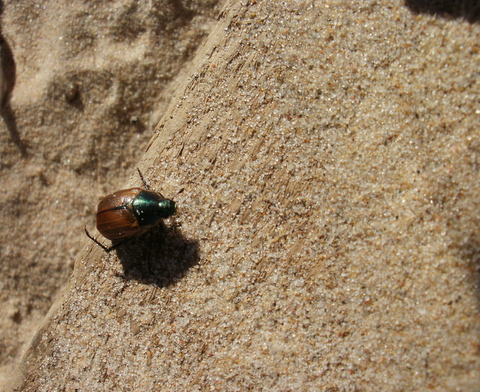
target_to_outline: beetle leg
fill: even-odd
[[[115,248],[120,245],[128,239],[125,239],[125,240],[118,242],[120,243],[115,244],[110,247],[107,247],[94,238],[88,231],[84,225],[84,229],[87,236],[88,237],[94,242],[98,245],[108,253],[109,252]]]
[[[145,189],[148,190],[149,190],[149,186],[148,185],[144,179],[144,178],[138,167],[136,168],[140,178],[142,181]]]
[[[168,234],[168,230],[163,221],[162,219],[159,223],[160,230],[164,233],[162,234]]]

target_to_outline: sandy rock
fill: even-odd
[[[165,223],[176,228],[165,234],[157,230],[127,243],[108,254],[90,241],[76,260],[74,271],[61,297],[54,303],[24,358],[19,391],[57,390],[228,391],[260,390],[271,391],[400,391],[413,390],[472,391],[479,385],[479,170],[479,84],[478,71],[480,27],[476,18],[448,14],[436,15],[432,4],[427,13],[399,0],[353,3],[340,1],[304,2],[227,2],[172,96],[138,166],[153,187],[167,196],[177,194],[178,217]],[[91,99],[112,87],[108,83],[99,85]],[[140,184],[135,174],[127,185]]]

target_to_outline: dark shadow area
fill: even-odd
[[[2,26],[0,24],[0,114],[4,120],[7,128],[14,143],[17,147],[23,157],[27,157],[27,146],[21,139],[17,126],[15,114],[10,105],[10,98],[15,85],[16,77],[16,66],[11,48],[6,39],[4,38]],[[0,18],[4,10],[4,5],[3,1],[0,1]]]
[[[478,298],[480,304],[480,238],[475,236],[471,236],[466,243],[460,250],[463,258],[467,263],[467,268],[470,274],[471,279],[476,291],[477,298]]]
[[[174,284],[184,276],[187,270],[199,262],[199,246],[197,241],[186,239],[179,230],[175,229],[165,232],[161,225],[156,227],[141,237],[131,239],[122,244],[114,250],[122,263],[124,270],[124,278],[128,280],[136,280],[144,284],[160,287],[165,287]]]
[[[17,127],[16,118],[13,110],[11,109],[9,101],[7,101],[4,107],[0,109],[0,114],[2,117],[11,136],[12,140],[17,147],[22,157],[27,157],[28,155],[27,149],[27,145],[21,138]]]
[[[192,11],[192,10],[185,7],[183,2],[182,2],[175,0],[168,0],[168,4],[173,10],[175,19],[182,20],[183,20],[183,24],[186,24],[192,20],[196,14],[196,12]]]
[[[480,20],[480,0],[405,0],[406,6],[416,13],[425,13],[441,17],[462,18],[471,23],[478,23]]]

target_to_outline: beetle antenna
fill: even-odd
[[[140,178],[142,181],[145,189],[149,190],[149,186],[146,182],[143,176],[138,167],[136,168]]]

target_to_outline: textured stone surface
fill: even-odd
[[[154,187],[169,196],[184,188],[176,199],[180,207],[175,229],[164,238],[158,231],[130,242],[109,255],[90,243],[76,261],[74,273],[62,297],[56,302],[25,359],[23,390],[234,390],[398,391],[413,390],[472,391],[479,383],[479,151],[479,27],[476,22],[449,15],[417,14],[402,1],[242,2],[227,2],[208,38],[178,86],[139,165]]]

